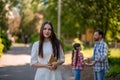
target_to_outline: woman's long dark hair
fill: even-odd
[[[77,47],[80,47],[80,44],[79,43],[75,43],[73,46],[74,50],[72,52],[72,63],[71,63],[73,67],[73,58],[76,57],[75,60],[75,67],[77,65],[78,57],[78,51]],[[76,54],[76,55],[73,54],[77,53]]]
[[[44,39],[45,39],[43,34],[43,30],[45,25],[48,24],[51,26],[51,30],[50,41],[52,45],[54,57],[58,58],[56,59],[60,58],[60,42],[57,38],[54,32],[53,27],[51,22],[47,21],[43,23],[40,30],[40,34],[39,45],[39,56],[43,58],[44,57],[43,52],[43,47]]]

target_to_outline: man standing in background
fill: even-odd
[[[102,30],[96,30],[94,33],[94,39],[96,42],[94,46],[94,50],[93,57],[92,58],[94,62],[95,60],[95,64],[93,64],[94,66],[94,80],[104,80],[105,74],[105,73],[109,71],[108,58],[108,47],[106,43],[107,42],[104,42],[103,38],[104,34]]]

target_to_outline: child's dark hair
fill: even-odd
[[[80,48],[80,44],[79,43],[75,43],[73,46],[73,47],[76,51],[79,46]]]
[[[73,46],[74,50],[73,48],[72,55],[72,61],[71,65],[73,66],[73,60],[75,51],[76,51],[76,55],[74,56],[76,56],[75,63],[75,67],[77,65],[78,57],[77,58],[78,54],[78,49],[81,45],[79,43],[75,43]]]

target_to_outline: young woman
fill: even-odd
[[[73,80],[80,80],[81,70],[83,70],[84,65],[84,61],[83,54],[81,52],[81,47],[79,43],[75,43],[73,46],[74,49],[72,53],[72,65],[73,73],[75,77],[75,79]]]
[[[59,66],[63,64],[65,59],[64,58],[64,54],[60,41],[57,39],[53,29],[53,27],[51,23],[52,22],[47,21],[43,23],[40,30],[40,40],[34,43],[32,47],[31,54],[31,66],[35,68],[37,68],[36,74],[34,80],[62,80],[61,71],[60,73],[60,68]],[[51,55],[55,55],[54,56],[57,60],[57,61],[50,64],[49,65],[49,60]]]

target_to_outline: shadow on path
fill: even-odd
[[[27,64],[26,65],[14,66],[0,67],[0,80],[34,80],[35,69],[29,66],[31,65]]]
[[[34,76],[35,72],[36,69],[35,69],[31,67],[30,66],[29,64],[30,60],[30,54],[31,48],[27,46],[27,47],[23,44],[18,44],[16,45],[17,44],[13,45],[9,51],[5,52],[3,56],[2,57],[1,59],[0,57],[0,80],[34,80]]]
[[[7,54],[19,55],[23,54],[30,55],[31,49],[31,47],[19,46],[15,46],[11,47],[12,48],[8,51],[4,53]]]

